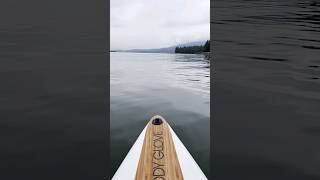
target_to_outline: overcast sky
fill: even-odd
[[[110,29],[110,36],[111,40],[110,44],[112,50],[121,49],[146,48],[154,48],[165,47],[182,43],[203,40],[208,40],[210,37],[210,0],[111,0]]]

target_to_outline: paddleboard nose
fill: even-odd
[[[155,115],[150,120],[147,125],[139,136],[115,174],[112,180],[162,180],[166,179],[175,180],[207,180],[207,179],[196,162],[171,128],[166,119],[159,115]]]
[[[152,117],[151,118],[149,122],[150,123],[153,125],[159,125],[166,124],[166,120],[161,116],[159,115],[155,115]]]
[[[155,125],[161,125],[163,122],[161,118],[157,117],[154,119],[153,118],[152,124]]]

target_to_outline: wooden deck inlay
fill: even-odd
[[[173,141],[168,124],[161,116],[153,116],[150,121],[147,128],[141,153],[135,178],[135,180],[183,180],[183,177]],[[164,123],[157,125],[152,124],[152,121],[157,118],[160,118]]]

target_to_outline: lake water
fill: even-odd
[[[110,54],[110,88],[111,136],[111,155],[112,175],[114,173],[141,132],[149,120],[153,115],[160,114],[166,119],[202,169],[207,175],[209,170],[209,142],[210,86],[210,73],[209,60],[204,55],[172,54],[144,53],[119,53],[115,52]]]
[[[0,7],[0,83],[0,172],[0,180],[67,180],[90,180],[106,179],[108,172],[108,142],[106,113],[108,109],[109,100],[107,83],[108,79],[106,48],[108,44],[106,19],[108,12],[107,1],[96,2],[72,0],[47,2],[36,0],[25,1],[18,3],[11,1],[3,0]]]
[[[214,180],[234,179],[241,180],[281,180],[285,179],[296,180],[309,180],[320,179],[320,68],[320,1],[312,0],[284,1],[274,0],[258,0],[254,1],[242,0],[216,0],[211,3],[211,29],[214,52],[214,60],[212,66],[215,70],[213,86],[213,121],[212,125],[214,129],[212,163]]]

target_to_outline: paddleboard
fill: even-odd
[[[196,162],[183,144],[168,123],[163,117],[157,115],[152,117],[135,142],[111,180],[206,180],[206,177]]]

